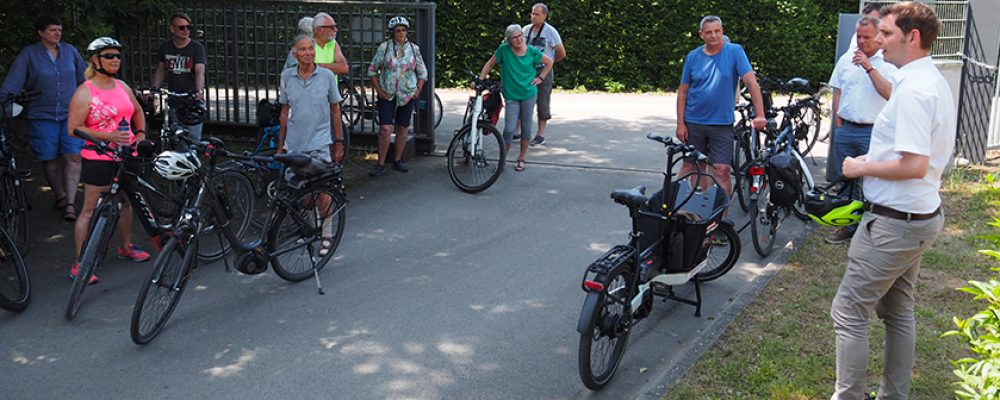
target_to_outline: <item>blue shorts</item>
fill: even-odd
[[[377,103],[379,122],[380,125],[392,125],[406,127],[410,125],[413,112],[414,101],[420,101],[414,98],[405,105],[401,106],[397,106],[395,100],[385,100],[380,98]]]
[[[692,145],[698,150],[707,156],[710,163],[715,164],[730,165],[733,159],[734,145],[734,135],[732,125],[707,125],[687,123],[688,131],[688,138],[687,143]]]
[[[29,141],[37,159],[41,161],[51,161],[56,159],[60,154],[67,155],[79,155],[84,142],[82,139],[72,137],[68,136],[67,120],[59,120],[61,121],[33,119],[29,121]]]

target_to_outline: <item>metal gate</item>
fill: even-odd
[[[206,97],[209,124],[253,127],[256,123],[256,105],[262,99],[277,99],[279,78],[300,18],[325,11],[337,21],[339,31],[337,39],[351,68],[350,79],[354,86],[370,86],[370,81],[364,74],[379,43],[387,39],[386,22],[394,16],[401,15],[412,21],[412,40],[419,45],[429,74],[427,85],[421,95],[426,111],[417,115],[413,131],[418,151],[432,151],[434,147],[433,116],[435,104],[433,100],[435,45],[435,3],[404,2],[259,0],[251,1],[217,0],[176,0],[176,10],[189,14],[195,27],[192,37],[206,46]],[[155,56],[160,43],[169,38],[167,18],[175,11],[171,9],[150,17],[148,25],[116,33],[124,43],[130,62],[126,64],[125,76],[141,87],[148,82],[156,65]],[[377,128],[372,120],[366,120],[356,127],[352,135],[375,135]],[[374,104],[374,92],[366,90],[370,103]],[[362,115],[374,115],[368,109]]]
[[[986,63],[987,54],[984,49],[982,37],[971,7],[966,7],[966,19],[964,49],[960,55],[964,61],[960,91],[957,152],[961,156],[974,163],[984,163],[988,142],[991,109],[997,78],[996,64],[990,65]]]

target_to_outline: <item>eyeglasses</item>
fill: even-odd
[[[523,35],[520,35],[516,36],[511,36],[510,38],[511,40],[516,39],[522,39],[524,38]]]
[[[120,59],[122,58],[122,54],[118,53],[107,53],[106,54],[102,54],[98,55],[99,58],[108,59],[106,60],[116,59]]]
[[[174,25],[174,27],[181,31],[186,31],[190,29],[193,29],[193,26],[189,24],[187,25]]]
[[[332,29],[333,30],[337,29],[337,25],[335,24],[332,25],[318,26],[318,28],[328,29]]]
[[[406,28],[397,28],[393,30],[396,32],[406,32],[409,30]]]

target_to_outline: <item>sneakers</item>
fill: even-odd
[[[80,263],[73,263],[70,271],[69,278],[75,281],[76,277],[79,272],[80,268]],[[92,285],[95,284],[99,281],[95,274],[91,274],[88,285]]]
[[[384,172],[385,170],[385,166],[383,165],[375,165],[371,170],[369,173],[370,176],[375,177],[381,176]]]
[[[530,143],[531,146],[542,145],[545,141],[544,137],[540,135],[536,135],[532,140]]]
[[[402,160],[397,160],[393,162],[393,169],[399,172],[404,173],[409,172],[409,170],[404,164]]]
[[[137,247],[135,244],[130,244],[124,249],[120,247],[118,249],[118,258],[123,259],[129,259],[136,262],[144,262],[150,259],[150,255],[146,252]]]
[[[854,232],[847,227],[841,227],[832,234],[828,236],[824,239],[826,243],[833,244],[837,244],[846,243],[850,241],[853,236]]]

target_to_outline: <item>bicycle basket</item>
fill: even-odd
[[[728,204],[728,198],[724,190],[716,184],[707,189],[698,191],[692,189],[688,180],[680,180],[672,183],[674,190],[674,199],[664,207],[662,190],[652,195],[647,206],[663,216],[657,220],[650,216],[640,214],[639,227],[644,237],[640,237],[640,244],[644,250],[657,239],[662,237],[661,248],[658,253],[666,261],[663,265],[666,272],[686,272],[692,269],[705,258],[710,239],[707,232],[719,223]],[[671,204],[681,207],[671,215],[666,215]]]
[[[772,204],[783,207],[790,207],[801,197],[801,185],[802,179],[798,162],[792,155],[787,152],[781,152],[770,157],[766,166],[766,171],[770,185],[770,200]]]
[[[280,104],[273,100],[263,99],[258,103],[257,112],[257,123],[258,127],[262,128],[279,125],[280,110],[281,108]]]

